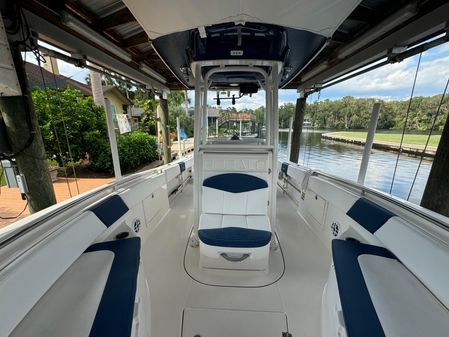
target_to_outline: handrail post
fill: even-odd
[[[180,116],[176,117],[177,127],[177,131],[178,149],[178,159],[181,159],[183,155],[182,154],[181,144],[180,127]]]
[[[110,143],[113,166],[115,178],[119,181],[122,177],[119,158],[117,143],[115,131],[115,127],[113,119],[112,112],[111,103],[109,99],[105,98],[105,109],[108,135]]]
[[[293,117],[294,116],[290,117],[289,126],[288,136],[287,145],[287,160],[289,160],[289,158],[291,150],[292,133],[293,125]]]
[[[358,183],[362,185],[364,184],[371,151],[376,130],[381,104],[380,102],[376,102],[373,106],[370,123],[364,148],[364,150],[357,181]]]

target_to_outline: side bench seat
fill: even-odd
[[[98,243],[89,247],[52,286],[15,329],[10,336],[31,337],[57,337],[61,336],[70,337],[124,337],[131,336],[133,325],[134,310],[140,259],[140,237]]]
[[[140,238],[135,237],[133,238],[125,239],[94,244],[86,250],[86,253],[100,251],[110,251],[114,253],[114,258],[101,300],[90,332],[89,337],[124,337],[131,336],[132,324],[134,313],[134,308],[140,259]]]
[[[344,327],[347,337],[366,337],[403,336],[414,337],[431,336],[438,337],[447,336],[449,329],[449,312],[427,288],[410,272],[402,264],[390,251],[385,248],[361,243],[350,240],[345,241],[336,239],[332,241],[332,252],[339,299],[344,320]],[[329,283],[326,291],[330,291],[332,287]],[[328,307],[335,306],[328,303]]]

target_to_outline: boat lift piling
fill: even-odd
[[[296,102],[295,115],[293,125],[293,129],[290,148],[289,159],[291,162],[298,163],[300,147],[300,137],[301,135],[305,112],[306,107],[307,93],[301,90],[299,97]]]
[[[372,111],[368,131],[361,163],[359,171],[358,178],[357,182],[362,185],[364,185],[364,183],[368,166],[371,151],[377,126],[381,106],[381,102],[375,102]]]
[[[446,120],[432,166],[429,175],[421,202],[421,206],[434,211],[443,215],[449,217],[449,169],[449,116]],[[440,108],[443,101],[444,94],[440,103]]]
[[[4,29],[2,18],[0,18],[0,38],[3,71],[9,70],[9,76],[4,77],[8,85],[1,88],[6,90],[0,94],[0,114],[3,118],[5,130],[12,153],[0,154],[7,159],[15,158],[19,173],[23,175],[27,181],[21,186],[26,186],[21,190],[23,198],[27,200],[30,213],[37,212],[57,203],[49,171],[44,145],[33,104],[21,53],[21,47],[17,44],[10,43],[9,38]],[[15,92],[8,92],[8,88],[15,88]]]

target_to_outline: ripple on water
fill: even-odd
[[[353,181],[357,180],[358,174],[363,152],[363,147],[354,145],[329,141],[325,140],[321,140],[321,133],[317,132],[306,132],[301,135],[300,163],[308,167],[348,179]],[[381,191],[389,193],[397,157],[397,153],[376,150],[372,150],[366,178],[365,182],[366,186],[374,188]],[[401,154],[396,171],[395,178],[391,194],[400,198],[407,199],[415,175],[419,164],[419,158],[414,158]],[[409,201],[419,204],[431,169],[432,161],[428,160],[423,160],[416,179]],[[279,151],[278,155],[281,160],[286,160],[287,133],[281,133],[279,138]]]

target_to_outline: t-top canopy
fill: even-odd
[[[173,33],[216,24],[230,22],[242,23],[246,22],[263,23],[303,30],[330,37],[345,19],[361,1],[357,0],[279,0],[275,1],[271,0],[167,0],[163,1],[139,0],[124,0],[124,2],[150,37],[152,39]]]

